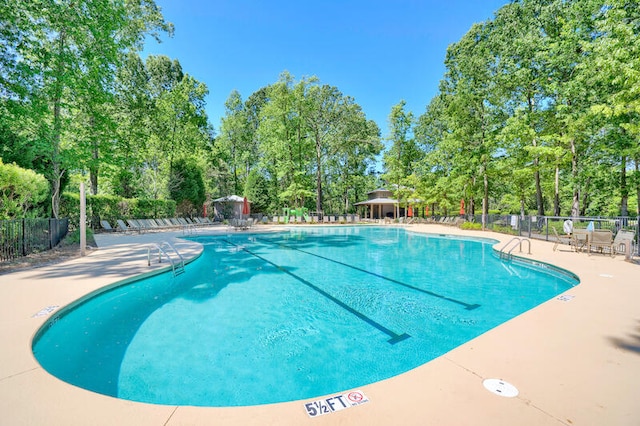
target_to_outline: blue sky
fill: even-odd
[[[208,86],[207,111],[217,133],[224,113],[224,103],[233,89],[238,90],[245,101],[255,91],[276,81],[285,69],[298,80],[305,76],[317,76],[323,84],[335,86],[345,95],[353,97],[370,119],[376,120],[382,131],[382,137],[387,137],[387,119],[393,105],[404,99],[408,110],[419,116],[437,91],[439,82],[444,73],[444,62],[447,46],[459,40],[474,23],[488,20],[507,0],[343,0],[312,1],[296,0],[156,0],[166,20],[176,25],[174,38],[163,37],[161,45],[151,38],[146,44],[143,56],[163,54],[179,61],[185,71]]]

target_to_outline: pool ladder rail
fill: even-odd
[[[528,254],[531,255],[531,242],[528,238],[514,237],[505,244],[499,251],[499,255],[500,259],[512,259],[513,257],[512,251],[517,247],[519,247],[519,252],[522,253],[522,245],[525,241],[528,246]],[[508,252],[504,250],[509,248]]]
[[[160,243],[153,243],[148,249],[147,255],[148,265],[150,267],[151,263],[152,250],[155,248],[158,252],[158,263],[162,263],[163,256],[167,258],[171,264],[174,277],[185,272],[185,265],[184,258],[172,244],[167,241],[164,241]]]

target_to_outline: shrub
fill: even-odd
[[[460,225],[460,227],[461,229],[466,230],[480,230],[482,229],[482,225],[481,223],[471,222],[465,222]]]
[[[31,170],[22,168],[14,164],[4,164],[0,158],[0,219],[10,219],[24,217],[27,213],[30,210],[47,199],[49,188],[48,182],[44,176]]]
[[[120,197],[107,195],[88,195],[86,199],[87,216],[89,226],[95,229],[100,228],[100,220],[106,220],[113,225],[117,219],[140,218],[159,218],[174,217],[176,209],[175,201],[168,200],[125,199]],[[70,226],[72,229],[79,224],[80,208],[79,194],[69,193],[64,193],[61,198],[60,215],[70,219]]]

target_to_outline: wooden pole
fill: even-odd
[[[80,231],[80,250],[81,256],[86,256],[86,201],[85,186],[84,182],[80,182],[80,221],[79,225]]]

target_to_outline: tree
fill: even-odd
[[[619,179],[618,184],[620,198],[620,215],[628,216],[629,185],[627,177],[630,158],[635,160],[637,171],[640,154],[640,100],[638,96],[640,89],[640,9],[635,2],[613,0],[607,2],[607,6],[601,8],[596,23],[596,28],[600,36],[585,46],[588,53],[585,69],[598,87],[607,88],[591,107],[591,113],[606,120],[609,135],[607,149],[617,158]],[[636,189],[640,195],[640,184],[636,182]],[[637,209],[640,213],[640,196]]]
[[[170,179],[170,186],[169,191],[172,199],[176,201],[177,209],[177,214],[191,216],[200,214],[202,206],[205,200],[205,187],[201,169],[194,161],[182,158],[175,161]]]
[[[3,83],[13,94],[28,100],[30,117],[37,126],[30,138],[44,140],[42,154],[46,156],[45,170],[52,187],[52,214],[57,218],[64,174],[68,168],[78,166],[79,157],[72,155],[65,159],[67,146],[80,141],[67,137],[73,130],[72,123],[80,117],[88,118],[89,125],[101,125],[105,112],[97,105],[111,91],[115,70],[123,53],[140,48],[146,34],[172,30],[171,25],[166,23],[152,0],[125,2],[106,0],[87,3],[80,8],[71,1],[35,0],[30,2],[19,1],[11,6],[9,26],[0,36],[10,54],[3,57],[2,63],[12,68],[3,74]],[[98,138],[90,142],[93,158],[99,148]],[[89,163],[91,173],[97,173],[98,160]]]
[[[446,108],[448,129],[441,146],[446,152],[453,166],[450,174],[447,178],[448,186],[464,197],[472,196],[481,191],[483,228],[489,208],[490,176],[494,171],[496,154],[498,149],[497,133],[503,125],[504,120],[502,111],[499,107],[499,92],[496,88],[496,62],[491,51],[491,24],[474,24],[467,34],[458,42],[449,47],[445,63],[447,71],[441,85],[441,90]]]
[[[233,193],[236,194],[240,193],[249,174],[251,165],[250,158],[254,158],[252,148],[253,136],[244,103],[243,102],[240,93],[234,90],[225,103],[225,116],[222,120],[220,135],[218,139],[222,145],[227,157],[227,161],[231,171],[233,182]]]
[[[405,111],[406,101],[402,100],[393,107],[388,119],[389,123],[390,134],[387,140],[391,142],[392,146],[384,155],[384,161],[385,173],[383,177],[389,184],[393,185],[394,191],[398,200],[407,200],[412,193],[412,190],[408,188],[406,179],[414,173],[417,162],[421,159],[422,155],[413,136],[414,117],[412,113]]]

